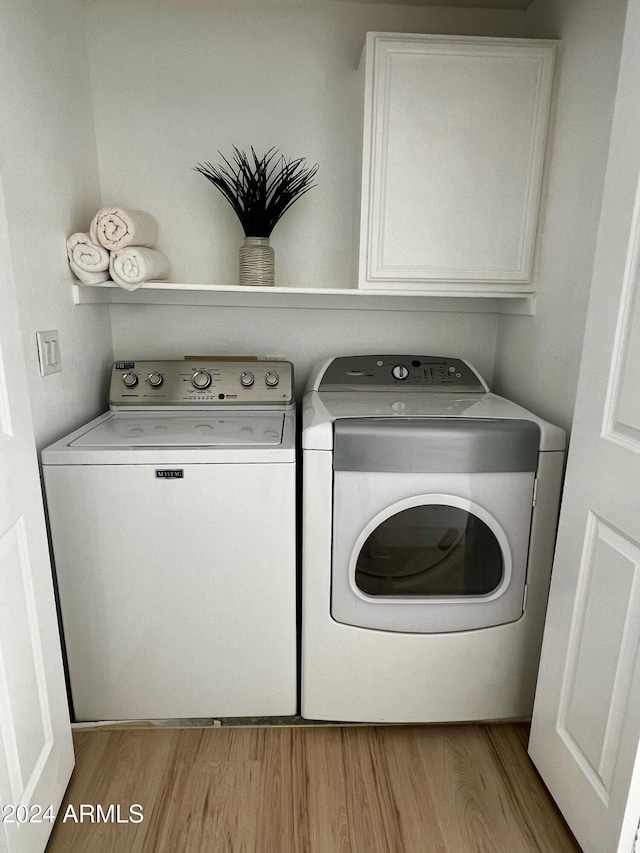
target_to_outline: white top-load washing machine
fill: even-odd
[[[527,717],[531,713],[553,552],[565,449],[565,432],[493,393],[472,366],[460,359],[417,354],[337,357],[317,368],[310,381],[303,403],[302,715],[310,719],[383,722],[489,720]]]
[[[42,458],[72,696],[76,720],[294,715],[297,703],[296,646],[295,414],[290,362],[208,360],[117,362],[112,369],[109,401],[111,410],[44,450]]]

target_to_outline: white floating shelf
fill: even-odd
[[[75,304],[132,304],[236,307],[379,310],[385,311],[470,312],[533,315],[535,306],[534,292],[529,286],[493,285],[439,286],[424,290],[360,290],[353,288],[321,288],[257,287],[159,282],[147,282],[131,293],[108,281],[95,286],[73,285],[73,296]]]

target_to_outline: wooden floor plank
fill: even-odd
[[[416,739],[448,852],[453,853],[528,853],[532,849],[518,822],[519,813],[513,808],[512,801],[483,727],[470,727],[445,726],[441,727],[424,728],[417,733]]]
[[[148,835],[141,853],[200,853],[205,850],[220,853],[255,853],[258,828],[258,800],[260,763],[253,761],[212,762],[198,761],[194,763],[181,763],[174,767],[158,809],[159,818],[152,832]]]
[[[305,773],[307,788],[307,818],[309,829],[309,853],[352,853],[347,816],[346,782],[343,755],[343,729],[335,728],[328,730],[317,728],[304,731],[299,729],[296,733],[298,739],[303,745],[305,760]]]
[[[203,761],[218,763],[236,761],[256,761],[260,759],[260,730],[247,727],[210,727],[201,729],[189,728],[175,730],[177,737],[177,744],[174,754],[175,763]]]
[[[69,804],[77,810],[81,803],[120,804],[124,815],[132,803],[143,804],[144,821],[134,824],[56,822],[47,853],[580,853],[525,752],[526,728],[513,725],[471,726],[309,727],[213,727],[201,729],[137,728],[74,732],[77,764],[60,813],[61,817]]]
[[[303,742],[297,737],[294,728],[254,729],[257,736],[256,745],[260,760],[261,768],[258,796],[258,824],[260,828],[256,846],[256,853],[293,853],[308,849],[307,793],[304,769]]]
[[[513,726],[485,726],[486,734],[495,751],[505,779],[507,789],[512,793],[514,806],[519,812],[519,824],[530,842],[532,850],[539,850],[543,853],[580,853],[580,848],[571,836],[561,815],[555,808],[549,808],[549,795],[543,786],[533,764],[529,761],[523,761],[521,734]]]
[[[343,729],[344,757],[347,787],[347,812],[349,821],[351,846],[354,853],[407,853],[403,849],[399,815],[387,769],[384,752],[380,748],[380,742],[376,736],[376,729],[372,727]]]
[[[447,853],[447,848],[441,831],[437,812],[432,798],[417,744],[415,727],[395,727],[391,729],[375,729],[378,750],[385,758],[385,774],[389,780],[394,806],[398,819],[400,849],[406,853],[423,853],[427,850],[431,853]]]

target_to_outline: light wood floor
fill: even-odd
[[[472,726],[207,728],[203,729],[130,729],[74,732],[77,765],[60,814],[71,803],[78,813],[80,804],[120,804],[123,819],[134,802],[143,805],[145,819],[138,824],[57,823],[46,853],[337,853],[580,853],[525,753],[527,727],[514,725]]]

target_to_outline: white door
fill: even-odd
[[[640,811],[640,611],[640,0],[630,0],[623,50],[576,409],[529,749],[533,760],[585,853],[632,853]]]
[[[25,368],[10,259],[4,201],[0,184],[0,853],[43,853],[52,827],[51,819],[59,805],[72,771],[74,760],[48,549],[31,416],[27,397]]]

